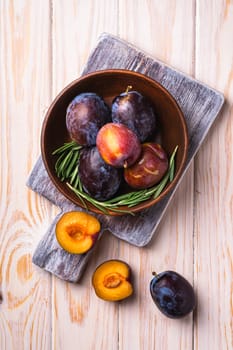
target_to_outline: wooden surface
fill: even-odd
[[[233,240],[232,236],[233,200],[232,162],[233,138],[233,2],[229,0],[187,0],[144,1],[98,0],[52,1],[0,0],[0,87],[1,97],[0,112],[1,124],[0,179],[0,349],[85,349],[125,349],[183,349],[233,349],[233,322],[232,318],[233,278]],[[138,248],[120,240],[110,234],[103,237],[79,284],[64,282],[32,264],[32,253],[59,210],[49,202],[31,191],[24,184],[40,152],[40,131],[44,114],[53,98],[68,83],[80,75],[91,51],[102,32],[108,32],[127,40],[151,55],[209,85],[224,94],[226,103],[219,117],[214,124],[184,178],[157,230],[156,236],[145,248]],[[167,269],[173,269],[182,274],[193,283],[198,297],[198,306],[195,313],[180,321],[170,320],[161,315],[152,302],[148,287],[153,269],[159,272]],[[133,298],[119,304],[104,302],[96,297],[91,286],[91,275],[96,266],[102,261],[114,257],[121,258],[129,263],[134,271],[135,283],[135,294]]]
[[[108,68],[113,69],[117,68],[135,70],[146,75],[160,83],[173,95],[183,112],[187,126],[189,141],[188,154],[182,177],[173,190],[160,202],[148,209],[140,212],[135,216],[129,215],[120,216],[96,215],[101,224],[102,232],[108,230],[117,237],[139,247],[147,245],[156,233],[159,224],[182,179],[185,175],[193,159],[217,117],[224,101],[224,97],[219,93],[204,85],[185,74],[179,72],[156,60],[149,57],[131,44],[113,35],[103,33],[99,38],[96,46],[88,58],[83,74],[87,74],[94,71]],[[56,222],[64,212],[72,210],[80,210],[81,208],[75,205],[64,197],[56,188],[50,179],[40,156],[29,177],[27,184],[30,188],[46,198],[59,207],[61,211],[54,220],[40,242],[33,255],[32,262],[66,281],[78,282],[82,275],[83,269],[94,251],[93,249],[85,255],[77,255],[69,254],[60,247],[56,240],[55,231]]]

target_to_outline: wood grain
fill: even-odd
[[[232,295],[233,257],[232,226],[233,208],[232,159],[233,139],[232,135],[233,119],[233,51],[232,47],[233,25],[233,3],[228,0],[176,0],[153,1],[129,0],[59,0],[41,1],[19,0],[6,1],[0,0],[0,122],[1,128],[0,151],[0,350],[95,349],[126,350],[130,349],[203,350],[233,349]],[[215,123],[185,176],[157,231],[157,235],[147,247],[139,248],[119,240],[111,234],[106,234],[100,241],[79,285],[70,284],[48,274],[31,263],[32,253],[58,212],[57,208],[48,201],[27,189],[25,182],[40,153],[40,129],[44,114],[54,96],[68,83],[80,75],[90,53],[102,32],[109,32],[129,41],[154,57],[158,58],[224,93],[226,102],[220,117]],[[198,308],[194,314],[178,322],[164,318],[155,307],[148,293],[148,287],[152,270],[161,271],[168,268],[175,269],[193,282],[198,296]],[[112,257],[121,258],[129,263],[134,271],[135,293],[133,298],[119,304],[106,303],[95,296],[91,283],[92,272],[99,263]]]
[[[25,180],[34,163],[35,158],[39,153],[39,140],[38,135],[44,111],[50,102],[50,73],[49,69],[50,61],[50,12],[49,3],[45,2],[38,3],[27,1],[0,1],[0,31],[1,35],[0,64],[1,76],[0,80],[1,102],[0,107],[1,129],[1,159],[0,176],[1,180],[0,199],[0,224],[1,228],[0,243],[0,287],[2,298],[0,309],[0,347],[2,349],[50,349],[50,335],[46,331],[50,327],[51,317],[49,310],[50,304],[50,277],[33,268],[31,259],[32,251],[38,243],[44,228],[49,224],[51,215],[55,215],[55,212],[45,200],[36,196],[25,187]]]
[[[195,283],[198,287],[199,301],[199,310],[195,326],[194,349],[233,349],[233,283],[233,261],[232,256],[233,238],[232,234],[233,220],[233,184],[232,180],[233,164],[232,154],[233,124],[233,50],[231,43],[233,35],[233,1],[216,2],[204,1],[197,1],[197,42],[196,65],[196,76],[203,81],[224,92],[226,103],[221,118],[216,123],[203,146],[196,159],[195,188],[197,194],[195,198],[195,243],[194,247]],[[209,20],[203,14],[208,12]]]
[[[191,168],[183,180],[167,211],[165,216],[157,230],[156,236],[148,246],[139,251],[130,246],[120,245],[120,254],[122,258],[128,257],[128,261],[133,268],[137,277],[136,284],[137,295],[132,308],[120,308],[120,326],[119,330],[120,348],[125,349],[133,348],[140,349],[192,349],[192,334],[193,322],[191,316],[177,323],[167,319],[157,311],[148,292],[149,284],[152,277],[152,271],[160,272],[166,270],[171,269],[181,273],[191,281],[193,277],[192,256],[193,243],[192,236],[193,224],[192,220],[193,200],[193,173]],[[163,60],[171,65],[175,64],[188,74],[193,74],[192,63],[194,41],[193,24],[193,13],[194,9],[192,1],[163,1],[162,5],[155,1],[143,3],[138,2],[136,10],[134,1],[121,2],[120,8],[121,18],[119,34],[124,38],[137,45],[143,50],[147,50],[150,54]],[[126,16],[130,13],[134,15],[132,23],[139,22],[140,29],[133,26],[129,28],[126,24]],[[190,40],[187,46],[181,38],[183,34],[184,28]],[[145,18],[141,24],[138,18]],[[150,23],[146,27],[144,23]],[[135,320],[132,328],[132,320]],[[135,333],[141,335],[135,337]]]
[[[184,177],[186,171],[218,114],[223,102],[223,98],[220,94],[179,72],[148,56],[132,45],[112,35],[106,34],[102,34],[93,52],[88,59],[84,72],[89,73],[90,71],[103,69],[103,64],[105,68],[113,68],[117,67],[122,68],[134,69],[149,76],[159,82],[169,90],[178,102],[184,113],[184,117],[187,124],[189,139],[189,144],[188,155],[183,175]],[[48,231],[43,238],[37,248],[33,256],[33,262],[40,267],[65,280],[72,282],[77,282],[80,277],[88,258],[92,255],[92,251],[80,256],[69,254],[62,249],[57,243],[55,235],[55,226],[57,221],[64,212],[72,210],[81,210],[62,195],[55,187],[48,175],[42,160],[40,156],[28,180],[29,187],[47,198],[62,209],[62,212],[56,217]],[[149,243],[154,234],[178,186],[176,188],[171,192],[161,201],[149,209],[139,213],[135,216],[127,215],[119,217],[113,217],[106,215],[97,215],[102,227],[102,232],[107,229],[112,232],[115,236],[124,240],[134,245],[141,247]]]
[[[53,297],[53,316],[54,342],[53,347],[56,349],[76,349],[78,348],[87,350],[98,349],[111,349],[113,350],[118,348],[117,340],[118,334],[118,306],[114,304],[110,304],[102,302],[98,302],[91,286],[91,275],[93,270],[101,260],[111,258],[113,253],[118,251],[118,241],[105,236],[105,240],[101,241],[89,266],[85,273],[81,283],[77,286],[68,284],[57,280],[53,281],[54,292]],[[101,1],[69,1],[69,7],[66,1],[53,2],[53,94],[54,95],[69,82],[80,76],[82,70],[92,49],[96,43],[96,39],[103,31],[107,31],[111,33],[117,33],[117,1],[99,0]],[[63,324],[69,325],[69,332]],[[96,326],[100,324],[100,328]]]

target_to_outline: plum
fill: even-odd
[[[139,140],[136,134],[123,124],[107,123],[102,127],[97,135],[96,144],[101,156],[106,163],[111,165],[115,167],[122,167],[126,168],[134,164],[139,157],[141,153],[141,145]]]
[[[120,123],[125,125],[133,131],[138,137],[141,143],[143,142],[151,136],[154,132],[156,128],[156,118],[155,113],[152,106],[146,97],[140,93],[136,91],[128,91],[130,87],[128,87],[126,92],[122,93],[115,98],[112,103],[112,121],[115,123]]]
[[[59,219],[56,224],[55,231],[56,237],[58,242],[63,249],[72,254],[82,254],[86,252],[91,249],[94,245],[97,239],[100,232],[101,226],[99,220],[92,215],[84,212],[76,211],[70,211],[63,214]]]
[[[98,149],[94,146],[89,148],[83,148],[80,154],[79,165],[78,169],[81,182],[85,191],[92,197],[98,200],[105,200],[109,199],[116,193],[120,186],[122,178],[122,173],[120,170],[113,167],[104,162],[99,153]]]
[[[74,140],[79,144],[85,146],[90,146],[95,145],[96,141],[96,137],[98,132],[103,125],[111,120],[111,113],[110,109],[102,98],[96,94],[89,92],[78,94],[73,100],[72,100],[68,106],[66,113],[66,126],[69,133],[70,137]]]
[[[100,298],[107,301],[119,301],[127,298],[133,294],[133,286],[131,278],[131,269],[127,263],[121,260],[114,259],[116,260],[109,260],[105,261],[98,266],[94,272],[92,278],[92,284],[94,288],[96,295]]]
[[[168,317],[173,318],[180,318],[185,316],[195,309],[196,304],[196,300],[194,290],[190,283],[181,275],[174,271],[165,271],[158,274],[153,273],[154,276],[150,283],[150,292],[153,300],[156,305],[162,313]]]
[[[142,146],[142,152],[140,158],[130,167],[124,170],[124,178],[130,187],[137,189],[141,189],[148,188],[158,183],[162,178],[165,174],[168,168],[168,158],[166,153],[160,144],[154,143],[144,143]]]

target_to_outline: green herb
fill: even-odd
[[[75,193],[82,203],[85,208],[87,208],[87,202],[99,209],[102,213],[106,214],[110,211],[127,214],[135,215],[131,210],[121,209],[120,206],[127,206],[131,208],[143,202],[152,198],[154,199],[158,197],[164,189],[168,182],[173,181],[175,170],[175,157],[178,147],[175,148],[169,160],[169,167],[167,172],[161,181],[157,185],[150,188],[131,192],[120,195],[105,201],[98,201],[87,194],[84,190],[78,174],[78,163],[82,147],[72,140],[71,142],[66,143],[62,146],[54,151],[53,154],[59,156],[55,164],[55,170],[61,181],[66,181],[67,186]]]
[[[72,185],[77,177],[78,170],[77,165],[78,160],[82,146],[77,145],[76,141],[72,141],[67,143],[66,143],[62,146],[54,151],[52,154],[55,155],[59,155],[59,156],[55,164],[55,170],[57,174],[57,175],[61,180],[62,181],[69,179]]]

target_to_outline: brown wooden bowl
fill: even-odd
[[[172,190],[180,178],[187,157],[188,145],[188,135],[186,123],[182,112],[175,100],[167,90],[155,81],[139,73],[127,70],[103,70],[88,74],[72,82],[61,91],[52,103],[47,112],[43,123],[41,137],[41,148],[43,161],[49,176],[56,187],[65,197],[78,206],[84,207],[83,203],[69,187],[57,177],[55,170],[56,157],[52,154],[54,150],[63,145],[64,142],[71,141],[66,128],[66,110],[68,105],[75,96],[83,92],[94,92],[103,97],[110,106],[114,97],[125,91],[129,84],[136,90],[149,99],[153,106],[159,122],[159,138],[162,145],[169,157],[178,144],[178,150],[176,155],[175,174],[173,181],[169,183],[157,198],[148,200],[130,208],[130,212],[137,212],[147,208],[157,203]],[[87,210],[97,213],[101,213],[101,211],[86,201]],[[122,215],[122,213],[117,213],[112,211],[108,211],[108,215]],[[127,206],[122,206],[121,209],[128,210]]]

